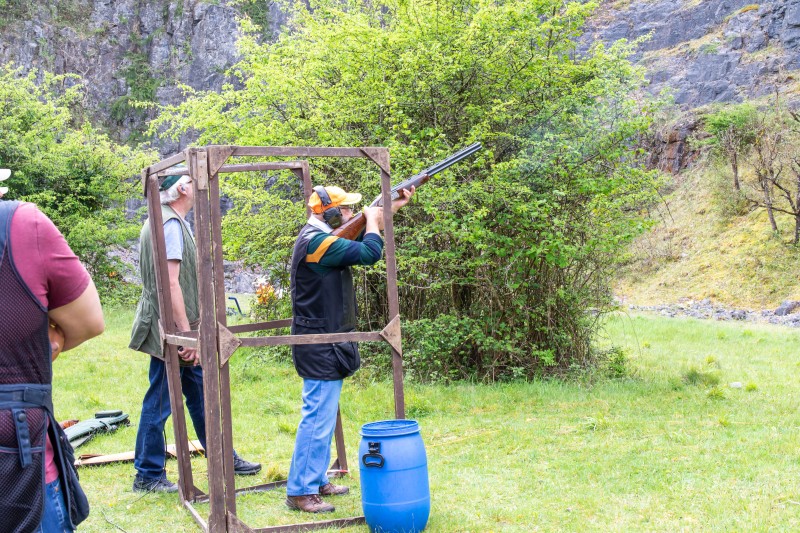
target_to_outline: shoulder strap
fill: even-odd
[[[9,241],[11,221],[14,213],[19,205],[19,201],[4,201],[0,200],[0,261],[2,261],[8,240]]]

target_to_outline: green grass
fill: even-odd
[[[628,377],[610,380],[589,376],[565,381],[549,380],[493,385],[460,384],[448,387],[406,384],[408,411],[418,418],[427,449],[432,499],[429,532],[546,531],[793,531],[800,529],[800,462],[797,451],[800,440],[799,331],[773,327],[620,315],[611,318],[599,343],[622,347],[628,355]],[[133,450],[141,399],[147,384],[147,357],[126,349],[132,313],[107,310],[108,333],[61,357],[55,364],[56,413],[59,418],[86,418],[99,409],[122,408],[131,414],[133,425],[108,436],[99,436],[77,451],[84,454]],[[299,410],[300,380],[288,364],[257,360],[243,351],[231,360],[235,447],[244,457],[264,463],[261,475],[237,480],[245,486],[287,475]],[[132,493],[133,467],[131,463],[82,469],[81,478],[94,509],[81,531],[112,531],[116,526],[129,532],[200,531],[174,495]],[[357,469],[358,430],[363,423],[392,417],[391,382],[365,382],[359,378],[346,381],[341,404],[351,468]],[[239,497],[239,516],[252,528],[309,520],[284,508],[282,491]],[[335,499],[337,518],[361,514],[357,470],[346,482],[354,488],[350,495]],[[192,460],[197,486],[207,488],[205,459]],[[167,467],[170,478],[176,480],[177,462],[170,460]],[[731,381],[747,385],[731,389]],[[196,506],[205,515],[208,506]]]

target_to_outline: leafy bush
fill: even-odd
[[[800,244],[800,158],[796,153],[796,146],[800,139],[800,117],[782,98],[780,94],[776,94],[768,106],[758,107],[752,103],[745,103],[728,106],[705,117],[706,130],[713,135],[712,140],[718,154],[725,158],[731,167],[735,192],[727,204],[744,212],[744,207],[765,209],[773,234],[777,236],[782,232],[776,215],[783,212],[794,220],[793,245]],[[747,170],[740,181],[740,169]],[[724,192],[722,199],[725,206]]]
[[[303,2],[294,3],[290,27],[275,43],[260,44],[252,37],[239,43],[243,59],[232,71],[236,81],[217,93],[195,93],[179,106],[164,109],[151,130],[178,137],[188,130],[198,131],[200,143],[258,145],[385,146],[391,150],[393,174],[406,177],[477,139],[486,147],[477,157],[440,176],[396,216],[401,305],[410,371],[420,378],[492,380],[528,376],[592,363],[591,341],[599,314],[611,304],[609,280],[626,244],[645,227],[641,209],[655,198],[657,175],[643,170],[636,142],[650,124],[652,109],[645,99],[630,97],[642,82],[642,74],[626,60],[634,45],[623,42],[607,47],[597,43],[585,52],[577,49],[581,28],[596,4],[553,0],[365,2],[316,1],[310,11]],[[234,177],[225,182],[226,193],[244,199],[224,231],[227,247],[275,272],[286,272],[292,245],[304,216],[298,179],[291,177],[281,185],[267,185],[268,176]],[[311,160],[313,181],[360,190],[368,199],[379,192],[375,167],[359,160]],[[357,289],[363,329],[380,329],[387,321],[386,283],[383,263],[369,269]]]
[[[259,278],[254,284],[255,295],[250,304],[250,314],[249,318],[251,322],[264,322],[292,317],[291,300],[287,291],[281,293],[275,289],[274,284],[269,282],[266,278]],[[291,350],[289,346],[265,346],[253,349],[252,357],[260,361],[272,360],[281,361],[291,361]],[[257,332],[257,336],[278,335],[287,335],[291,332],[288,327]]]
[[[628,355],[624,349],[618,347],[614,347],[601,353],[601,359],[604,363],[605,371],[608,377],[616,379],[617,378],[624,378],[629,376],[630,372]]]
[[[116,306],[130,309],[136,306],[141,296],[142,290],[141,285],[127,282],[112,273],[110,273],[108,281],[104,282],[101,298],[104,306]]]
[[[113,245],[121,245],[138,234],[138,224],[124,219],[124,201],[139,187],[134,180],[143,167],[155,160],[155,154],[114,144],[109,138],[81,119],[82,90],[77,77],[45,74],[43,81],[37,84],[35,74],[22,75],[21,71],[8,66],[0,68],[0,166],[10,168],[14,174],[8,182],[10,190],[6,198],[32,202],[50,217],[63,234],[73,251],[81,258],[102,294],[120,284],[120,261],[107,254]]]
[[[726,160],[731,167],[734,188],[737,196],[728,200],[731,205],[735,206],[742,201],[738,193],[741,189],[740,178],[740,172],[744,157],[748,154],[757,138],[756,129],[757,108],[752,103],[744,103],[725,107],[709,114],[704,117],[704,129],[710,136],[707,143],[711,145],[715,154]]]

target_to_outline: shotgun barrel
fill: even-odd
[[[391,201],[396,200],[400,196],[399,192],[412,186],[418,187],[436,174],[445,170],[451,166],[472,155],[483,148],[481,142],[476,142],[454,154],[392,187],[391,192]],[[378,206],[382,205],[382,196],[378,195],[370,205],[374,206]]]

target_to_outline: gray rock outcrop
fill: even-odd
[[[800,313],[794,311],[800,306],[800,302],[784,302],[776,311],[768,310],[737,309],[725,306],[707,299],[698,301],[687,299],[683,299],[677,303],[671,304],[649,305],[640,306],[636,305],[627,305],[626,308],[633,311],[641,311],[658,314],[665,317],[675,318],[679,317],[701,319],[710,319],[724,321],[742,321],[767,323],[792,327],[800,327]],[[625,303],[619,302],[621,307]]]
[[[237,19],[241,14],[241,8],[226,0],[211,2],[199,0],[51,0],[40,2],[11,1],[0,19],[0,63],[12,62],[26,71],[79,74],[86,90],[87,106],[94,113],[93,120],[104,123],[117,138],[124,140],[141,133],[154,111],[135,109],[128,105],[130,99],[150,101],[161,104],[177,104],[184,98],[180,84],[199,90],[218,90],[225,79],[225,73],[239,58],[237,47],[240,31]],[[270,3],[268,35],[274,33],[286,18]],[[184,148],[189,138],[178,143],[157,139],[155,143],[163,155]]]
[[[674,173],[686,167],[696,156],[685,143],[698,125],[694,109],[714,103],[733,103],[781,92],[791,93],[796,84],[796,72],[800,67],[800,0],[773,0],[757,4],[747,0],[705,0],[701,2],[676,2],[672,0],[635,0],[629,3],[605,2],[590,23],[584,38],[585,45],[597,40],[608,43],[621,39],[633,40],[644,38],[635,59],[645,67],[649,93],[669,95],[686,116],[668,131],[657,133],[650,144],[650,165]]]
[[[672,93],[675,103],[688,109],[716,102],[734,102],[766,95],[794,83],[792,72],[800,68],[800,0],[776,0],[755,4],[748,0],[706,0],[696,3],[675,2],[671,0],[644,1],[636,0],[620,8],[615,8],[613,2],[603,4],[587,33],[586,39],[610,42],[623,38],[632,40],[651,35],[641,44],[638,59],[646,67],[650,91],[655,94],[667,90]]]

